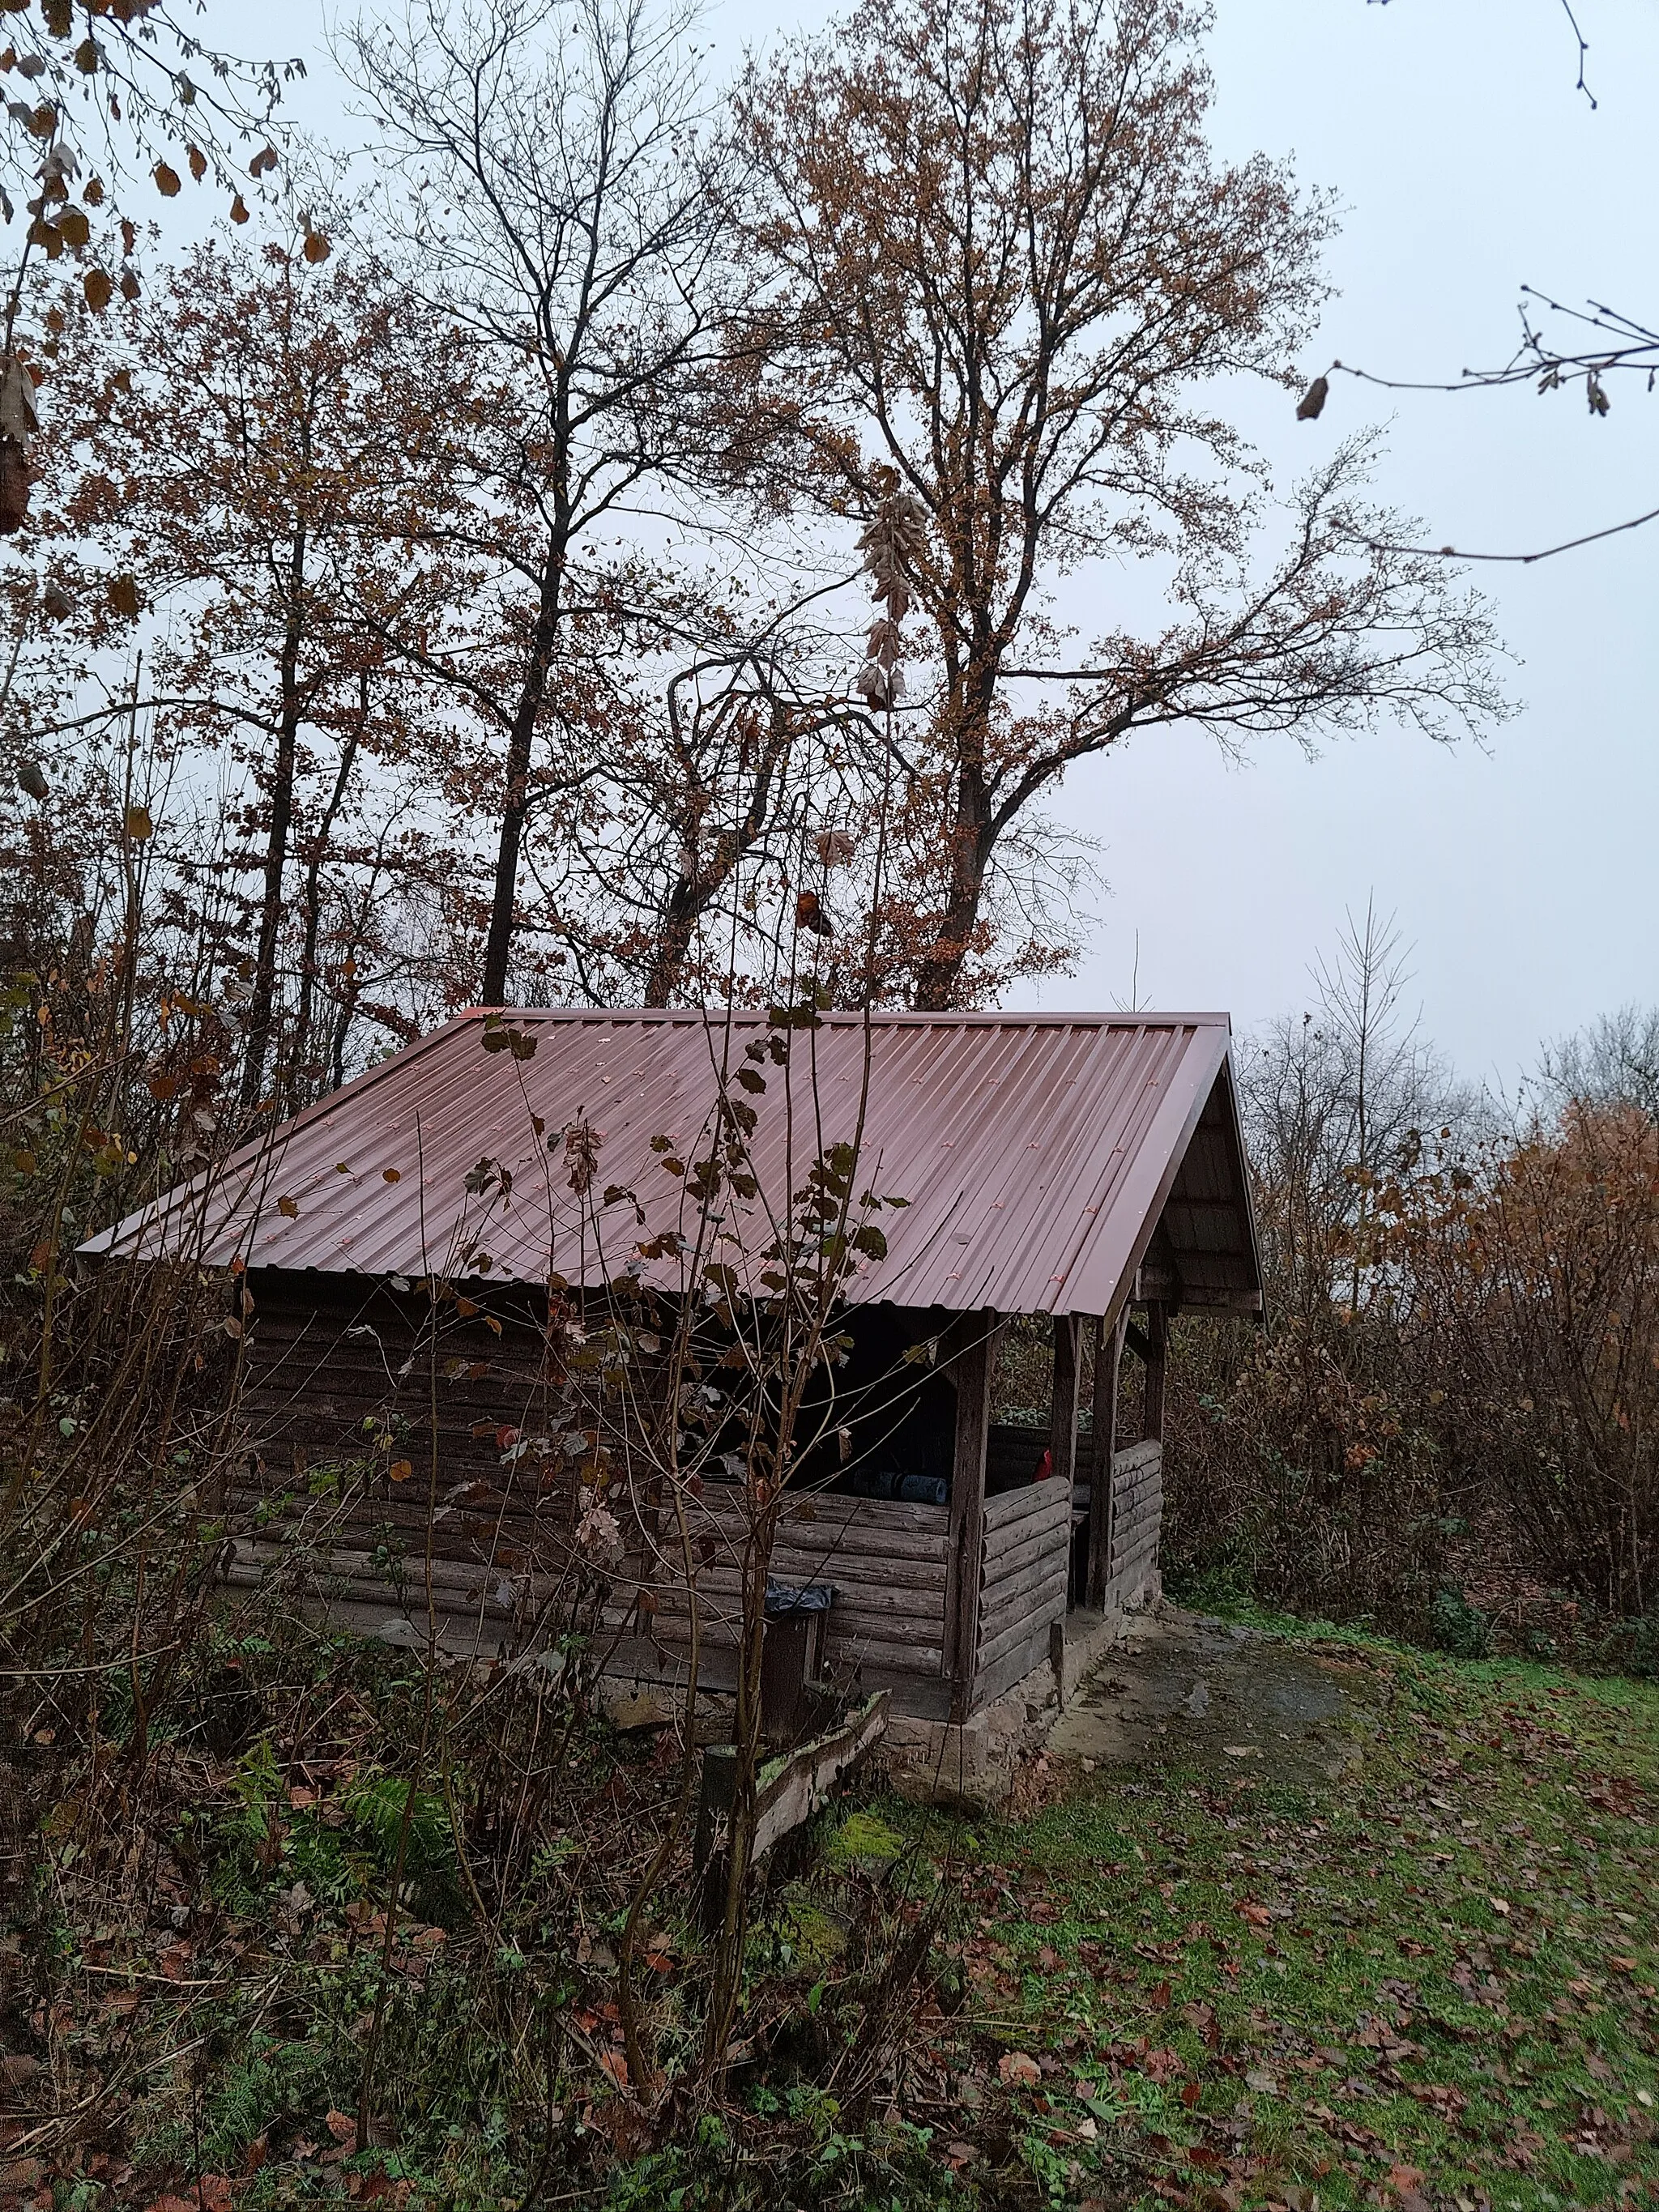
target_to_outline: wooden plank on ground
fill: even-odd
[[[784,1835],[803,1824],[828,1803],[836,1782],[866,1756],[885,1732],[891,1692],[884,1689],[878,1691],[841,1726],[766,1764],[757,1778],[753,1857],[757,1860]],[[717,1918],[723,1897],[725,1852],[718,1847],[736,1796],[737,1747],[715,1745],[704,1751],[701,1800],[694,1845],[694,1859],[703,1895],[705,1917]]]

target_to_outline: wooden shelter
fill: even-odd
[[[846,1422],[840,1454],[809,1453],[793,1477],[769,1571],[783,1584],[829,1583],[828,1662],[917,1717],[963,1722],[1044,1663],[1069,1607],[1127,1608],[1156,1589],[1161,1514],[1163,1372],[1170,1318],[1177,1312],[1260,1313],[1260,1268],[1223,1015],[833,1015],[783,1036],[761,1014],[547,1010],[461,1016],[83,1249],[91,1255],[191,1255],[229,1272],[245,1346],[246,1460],[228,1495],[231,1579],[254,1581],[304,1553],[315,1589],[342,1617],[384,1632],[423,1635],[429,1617],[458,1649],[538,1634],[596,1502],[617,1517],[605,1617],[617,1672],[671,1680],[684,1671],[691,1593],[678,1561],[696,1559],[704,1681],[729,1680],[744,1528],[743,1492],[710,1479],[678,1500],[674,1545],[663,1540],[660,1490],[562,1471],[549,1326],[616,1293],[668,1302],[700,1294],[688,1255],[686,1161],[729,1096],[753,1101],[752,1175],[721,1194],[717,1231],[749,1273],[805,1160],[862,1129],[857,1180],[896,1203],[879,1214],[886,1241],[844,1283]],[[999,1335],[1012,1316],[1041,1316],[1053,1331],[1052,1401],[1041,1425],[992,1420]],[[1117,1436],[1119,1362],[1126,1347],[1145,1364],[1144,1435]],[[624,1397],[661,1412],[647,1330],[632,1328]],[[429,1345],[439,1284],[446,1299],[441,1361]],[[760,1066],[761,1087],[733,1091],[733,1070]],[[1092,1345],[1092,1405],[1079,1404]]]

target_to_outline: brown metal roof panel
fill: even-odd
[[[761,1018],[557,1011],[512,1017],[538,1043],[529,1061],[483,1051],[483,1016],[463,1015],[193,1185],[91,1242],[90,1251],[181,1249],[201,1216],[204,1258],[223,1263],[240,1252],[250,1265],[412,1275],[453,1265],[453,1249],[484,1211],[464,1189],[467,1172],[485,1155],[508,1164],[514,1176],[513,1209],[491,1217],[486,1238],[498,1278],[612,1273],[641,1239],[678,1224],[688,1201],[650,1143],[660,1133],[690,1148],[716,1099],[715,1060],[742,1064],[742,1044],[765,1033]],[[1227,1054],[1225,1017],[879,1016],[872,1023],[872,1069],[860,1182],[908,1205],[883,1216],[890,1255],[852,1286],[852,1295],[956,1309],[990,1304],[1004,1312],[1089,1311],[1133,1269],[1189,1137]],[[768,1066],[751,1149],[763,1191],[779,1204],[824,1143],[852,1137],[863,1067],[864,1024],[854,1015],[797,1034],[788,1071]],[[630,1201],[605,1213],[610,1249],[582,1253],[574,1227],[559,1133],[582,1114],[602,1135],[599,1179],[637,1189],[648,1219],[641,1232]],[[765,1237],[764,1208],[754,1206],[738,1227],[748,1243]],[[531,1117],[539,1115],[556,1149],[551,1158]]]

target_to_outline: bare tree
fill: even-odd
[[[945,875],[912,986],[917,1005],[939,1008],[957,997],[1002,840],[1068,768],[1143,728],[1192,720],[1231,745],[1262,733],[1352,727],[1391,712],[1437,735],[1498,713],[1484,611],[1449,592],[1437,565],[1376,542],[1394,537],[1360,502],[1365,448],[1347,447],[1299,492],[1284,547],[1263,562],[1251,557],[1264,472],[1204,390],[1239,373],[1280,377],[1322,294],[1317,258],[1328,214],[1265,158],[1225,167],[1203,137],[1210,83],[1197,47],[1202,13],[1178,0],[1124,0],[1062,9],[1056,0],[910,0],[896,10],[864,2],[823,42],[797,44],[742,88],[739,120],[761,175],[747,232],[770,285],[761,404],[797,452],[801,483],[830,512],[869,514],[877,464],[892,467],[924,518],[912,589],[934,633],[933,691],[922,708]],[[1067,568],[1104,558],[1160,560],[1178,612],[1160,635],[1109,633],[1078,654],[1055,628],[1045,597]]]
[[[604,772],[555,811],[528,863],[544,900],[564,917],[566,942],[584,991],[601,1000],[617,992],[649,1006],[740,1002],[765,995],[783,948],[799,927],[823,940],[830,966],[868,891],[882,781],[880,741],[863,702],[848,699],[825,674],[841,641],[802,623],[798,606],[740,626],[725,593],[717,605],[696,610],[703,635],[665,672],[641,659],[612,675]]]
[[[1631,1003],[1546,1048],[1540,1066],[1540,1086],[1558,1110],[1574,1105],[1601,1111],[1630,1106],[1659,1126],[1659,1008]]]
[[[1408,955],[1393,917],[1381,917],[1370,900],[1363,917],[1348,916],[1330,955],[1321,955],[1311,971],[1314,1003],[1304,1012],[1271,1023],[1240,1054],[1240,1096],[1278,1302],[1304,1318],[1322,1316],[1339,1297],[1357,1314],[1373,1281],[1398,1191],[1473,1127],[1474,1100],[1427,1041],[1405,1001]]]
[[[1611,411],[1614,383],[1634,379],[1650,393],[1659,374],[1659,330],[1640,318],[1595,299],[1576,307],[1524,283],[1519,305],[1520,336],[1510,355],[1493,368],[1464,368],[1456,378],[1414,379],[1384,375],[1337,360],[1310,385],[1297,410],[1301,419],[1317,419],[1328,401],[1331,377],[1339,374],[1381,388],[1462,393],[1532,383],[1541,396],[1582,388],[1591,421],[1605,419]],[[1659,519],[1659,505],[1553,544],[1518,550],[1472,551],[1446,544],[1411,549],[1425,557],[1528,566],[1639,528]],[[1569,0],[1559,1],[1578,52],[1576,90],[1597,106],[1585,75],[1589,46]]]
[[[613,601],[614,570],[599,536],[628,532],[695,476],[702,448],[698,422],[717,409],[722,331],[717,269],[723,234],[719,163],[684,6],[652,15],[641,0],[579,0],[568,9],[542,0],[416,0],[395,27],[363,18],[342,45],[343,64],[366,97],[407,199],[391,209],[407,248],[410,279],[475,340],[477,381],[491,393],[461,424],[477,497],[441,534],[477,565],[477,589],[453,628],[402,641],[410,657],[466,702],[500,753],[496,851],[481,986],[485,1003],[503,1003],[507,993],[525,835],[537,788],[537,745],[549,740],[567,749],[552,780],[568,789],[592,769],[580,718],[562,710],[555,667]]]

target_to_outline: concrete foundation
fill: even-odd
[[[1161,1598],[1161,1577],[1154,1576],[1129,1606],[1104,1613],[1074,1607],[1053,1640],[1049,1662],[1034,1670],[1001,1698],[959,1724],[891,1714],[880,1753],[896,1792],[914,1801],[956,1804],[975,1810],[994,1810],[1006,1799],[1020,1761],[1039,1751],[1084,1682]]]

